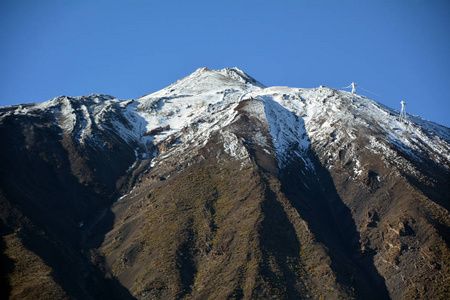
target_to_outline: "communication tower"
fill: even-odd
[[[400,114],[400,121],[402,122],[406,122],[407,120],[405,119],[407,119],[405,107],[406,106],[406,102],[404,101],[402,101],[400,102],[402,106]]]
[[[352,89],[352,93],[355,94],[356,94],[356,85],[358,85],[354,82],[352,82],[351,85]]]
[[[352,88],[352,93],[355,94],[356,94],[356,85],[358,85],[354,82],[353,82],[348,86],[342,88]]]

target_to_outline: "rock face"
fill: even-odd
[[[59,97],[44,103],[0,108],[0,211],[2,296],[11,298],[106,299],[339,299],[449,299],[450,129],[410,115],[407,122],[399,122],[398,112],[364,97],[324,87],[313,89],[266,87],[238,69],[210,70],[203,68],[162,90],[135,100],[119,100],[109,96]]]

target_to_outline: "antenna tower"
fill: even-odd
[[[355,94],[356,94],[356,85],[358,85],[354,82],[352,82],[349,86],[343,87],[346,88],[350,88],[351,86],[352,90],[352,93]]]
[[[406,102],[404,101],[402,101],[400,102],[402,106],[400,114],[400,121],[402,122],[406,122],[407,120],[405,119],[407,119],[405,107],[406,106]]]

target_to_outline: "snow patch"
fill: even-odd
[[[231,156],[239,160],[243,160],[249,158],[249,154],[248,152],[242,143],[242,141],[240,141],[236,135],[228,131],[225,131],[221,133],[221,140],[223,143],[224,151]]]

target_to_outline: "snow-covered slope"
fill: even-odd
[[[198,70],[189,76],[160,91],[138,99],[139,105],[132,106],[145,121],[147,133],[159,127],[164,129],[155,135],[152,142],[158,144],[165,140],[175,137],[185,142],[199,141],[201,135],[204,142],[212,132],[227,126],[236,114],[237,103],[245,100],[258,101],[264,104],[264,118],[268,120],[274,145],[281,165],[289,156],[303,157],[311,142],[318,146],[322,146],[327,156],[327,165],[331,167],[342,149],[357,139],[362,139],[366,148],[375,153],[383,153],[387,161],[393,161],[414,172],[414,167],[403,159],[395,148],[420,161],[427,158],[449,169],[450,153],[449,149],[450,133],[448,128],[410,115],[407,123],[401,122],[397,112],[367,98],[343,91],[322,87],[314,89],[304,89],[284,87],[265,87],[238,69],[227,69],[216,71],[203,68]],[[350,146],[347,155],[355,157],[355,173],[360,172],[357,155]],[[190,134],[180,134],[182,129],[195,126],[195,130]]]
[[[146,126],[147,132],[159,127],[166,128],[163,133],[155,136],[155,142],[159,142],[169,136],[178,132],[188,125],[195,123],[202,123],[211,118],[211,115],[221,112],[228,114],[233,113],[233,106],[241,100],[248,92],[261,89],[263,85],[257,82],[242,71],[236,68],[213,71],[206,68],[200,68],[192,74],[182,79],[162,90],[138,99],[137,111],[147,122]],[[204,126],[200,125],[201,128],[208,127]]]
[[[291,113],[286,115],[286,111],[278,111],[274,113],[268,113],[272,128],[271,133],[278,148],[281,153],[288,148],[287,144],[296,141],[304,148],[308,148],[307,138],[316,145],[322,147],[328,157],[327,162],[329,167],[333,167],[333,161],[338,160],[339,150],[350,145],[357,139],[361,139],[365,147],[376,153],[383,153],[387,160],[395,162],[402,159],[392,149],[397,148],[412,157],[420,161],[427,158],[448,169],[450,158],[450,129],[414,116],[409,116],[407,123],[399,121],[399,113],[372,100],[348,92],[322,87],[314,89],[302,89],[283,87],[271,87],[250,93],[246,96],[266,103],[273,107],[275,102]],[[292,127],[295,122],[304,124],[303,129],[296,126]],[[348,153],[356,158],[356,153]],[[284,133],[281,138],[278,133]]]
[[[246,100],[257,101],[264,104],[264,113],[259,116],[266,119],[270,125],[270,133],[280,164],[292,156],[303,157],[311,142],[324,150],[328,167],[332,167],[342,148],[348,148],[347,155],[352,155],[357,163],[358,158],[350,144],[357,139],[362,139],[365,147],[375,153],[383,153],[387,160],[399,163],[403,160],[398,150],[419,161],[428,159],[448,169],[450,158],[450,129],[409,114],[407,123],[399,121],[398,112],[367,98],[343,91],[322,87],[310,89],[283,87],[266,87],[237,68],[218,70],[200,68],[190,75],[161,90],[135,100],[119,100],[107,95],[95,95],[73,98],[62,96],[38,105],[18,106],[6,114],[19,114],[51,113],[55,115],[55,124],[61,128],[64,134],[70,134],[81,143],[87,142],[98,147],[105,147],[105,141],[98,138],[97,132],[113,132],[128,143],[141,145],[138,150],[145,158],[155,154],[153,145],[159,145],[165,141],[177,141],[177,145],[199,145],[206,142],[211,133],[222,129],[232,122],[237,114],[236,108],[239,102]],[[413,171],[414,167],[404,161],[403,165]],[[355,172],[359,172],[359,166],[356,162]]]

